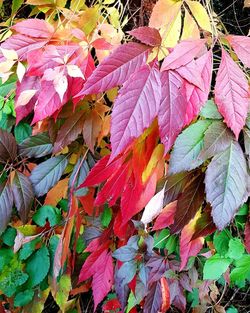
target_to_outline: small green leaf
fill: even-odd
[[[208,119],[222,119],[222,117],[220,113],[218,111],[217,107],[214,102],[213,100],[208,100],[202,109],[200,113],[200,117],[201,116]]]
[[[26,305],[32,301],[34,294],[34,290],[25,290],[25,291],[17,293],[14,299],[14,306],[17,307],[21,307]]]
[[[243,216],[248,215],[249,209],[247,204],[246,203],[241,206],[236,214],[238,216]]]
[[[30,137],[32,133],[32,129],[30,125],[26,123],[22,122],[20,122],[14,129],[14,133],[17,143],[19,143],[23,142],[26,138]]]
[[[203,270],[203,279],[215,280],[219,279],[222,274],[225,273],[231,262],[231,260],[227,258],[221,258],[220,255],[216,254],[206,260]]]
[[[48,219],[48,221],[52,227],[59,224],[62,218],[61,214],[59,209],[55,207],[49,205],[45,205],[38,209],[32,218],[35,223],[39,226],[44,227],[47,221]]]
[[[2,236],[3,243],[10,247],[14,245],[15,238],[17,233],[16,229],[11,227],[8,227],[5,231]]]
[[[48,273],[50,267],[50,263],[49,252],[46,246],[43,246],[43,247],[36,251],[28,260],[26,266],[26,271],[29,275],[29,279],[27,283],[27,287],[33,287],[41,283]]]
[[[226,313],[238,313],[238,310],[234,307],[233,306],[229,307],[226,311]]]
[[[69,291],[71,290],[71,279],[69,275],[62,275],[58,284],[58,287],[55,299],[58,305],[63,312],[65,311],[65,306],[66,306],[69,295]]]
[[[101,222],[103,227],[107,228],[112,219],[112,209],[107,206],[105,206],[105,208],[101,216]]]
[[[241,281],[250,280],[250,255],[244,255],[238,260],[236,260],[235,265],[236,266],[232,271],[230,275],[230,277],[231,281],[235,283],[239,281]]]
[[[228,251],[230,238],[228,233],[229,232],[225,230],[221,232],[216,232],[214,236],[213,244],[214,244],[217,254],[218,252],[221,256],[225,256]]]
[[[193,308],[199,305],[199,293],[198,288],[194,288],[191,293],[190,291],[187,296],[187,300],[190,304],[191,302],[191,307]]]
[[[35,250],[37,243],[38,243],[42,240],[38,237],[33,240],[24,244],[20,250],[19,252],[19,256],[20,260],[26,260]]]
[[[17,78],[16,76],[11,76],[6,82],[2,84],[0,82],[0,96],[4,97],[8,94],[9,94],[10,91],[15,89],[16,82]]]
[[[232,238],[234,239],[230,239],[229,243],[229,247],[228,252],[226,256],[235,260],[237,260],[241,258],[245,250],[244,246],[241,241],[241,240],[237,238]]]
[[[168,229],[164,229],[158,233],[157,232],[154,236],[154,247],[158,249],[162,249],[165,248],[165,245],[167,241],[167,239],[170,235],[170,231]]]
[[[178,251],[178,237],[175,235],[170,235],[172,236],[168,237],[166,242],[165,246],[166,250],[167,248],[168,254],[171,254]]]

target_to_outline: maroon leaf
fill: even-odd
[[[136,43],[128,43],[119,47],[109,56],[101,63],[89,78],[86,83],[83,89],[77,96],[77,97],[89,94],[102,92],[112,88],[118,85],[121,85],[135,72],[146,62],[146,58],[149,50],[149,47],[145,45]]]
[[[141,42],[150,46],[160,46],[161,44],[161,36],[158,30],[157,29],[145,26],[146,27],[140,27],[128,32],[129,34],[133,36]]]
[[[158,113],[161,97],[161,90],[160,73],[155,67],[151,68],[147,65],[145,65],[137,72],[124,85],[120,90],[119,94],[115,102],[111,122],[111,137],[112,151],[111,160],[121,153],[131,142],[135,138],[139,137],[147,127],[149,127]]]
[[[6,131],[0,128],[0,162],[14,161],[17,155],[17,145],[14,136]]]
[[[248,84],[247,80],[244,74],[237,64],[235,63],[226,51],[222,48],[222,57],[216,80],[215,89],[215,101],[218,107],[219,112],[221,113],[224,118],[227,125],[231,128],[235,135],[236,139],[237,139],[241,130],[245,124],[246,119],[248,110],[249,103]]]
[[[0,234],[4,231],[8,224],[12,213],[13,201],[13,196],[12,191],[9,185],[7,184],[3,185],[0,185]]]
[[[200,217],[197,220],[194,228],[194,232],[192,236],[191,241],[192,241],[200,237],[205,237],[212,233],[216,230],[216,227],[213,221],[211,214],[211,207],[208,205],[207,205]]]

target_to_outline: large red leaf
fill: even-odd
[[[23,21],[22,21],[11,27],[13,29],[21,34],[32,37],[43,38],[51,38],[54,32],[54,27],[50,24],[43,20],[39,19],[28,19]]]
[[[147,127],[149,127],[158,113],[161,97],[161,87],[160,74],[157,68],[151,68],[147,65],[145,65],[137,72],[132,76],[130,80],[126,82],[122,88],[121,88],[113,109],[111,124],[111,137],[112,151],[111,160],[121,153],[131,142],[135,138],[139,137]]]
[[[149,47],[145,45],[136,43],[128,43],[119,47],[109,56],[100,64],[90,77],[86,83],[83,89],[77,96],[77,97],[89,94],[102,92],[112,88],[118,85],[121,85],[137,70],[146,62],[146,58],[148,53]]]
[[[217,105],[220,112],[224,118],[227,125],[231,128],[235,135],[236,139],[237,139],[241,130],[245,124],[249,104],[248,83],[246,78],[244,74],[237,64],[235,63],[226,51],[222,48],[222,57],[216,80],[215,89],[215,101]]]
[[[162,64],[161,70],[163,71],[178,68],[192,61],[195,57],[199,56],[201,52],[205,49],[205,42],[207,42],[203,39],[198,39],[200,40],[192,40],[182,41],[178,44],[176,46],[172,52],[165,58]]]
[[[249,56],[250,48],[250,37],[244,36],[243,36],[230,35],[225,38],[229,41],[230,44],[233,48],[239,58],[246,66],[250,68],[250,60]]]
[[[171,71],[164,71],[161,75],[162,91],[162,95],[158,118],[159,127],[161,140],[165,147],[165,152],[169,151],[175,140],[178,135],[182,129],[184,125],[187,103],[185,97],[185,93],[183,86],[183,80],[180,75]]]
[[[146,27],[140,27],[133,30],[129,32],[128,33],[133,36],[140,41],[145,44],[152,46],[157,46],[161,45],[161,36],[158,30],[157,29],[145,26]]]

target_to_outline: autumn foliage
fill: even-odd
[[[250,163],[250,127],[249,94],[250,40],[248,36],[229,34],[209,3],[203,6],[199,1],[158,0],[153,8],[149,23],[125,32],[130,17],[120,1],[101,0],[89,7],[82,1],[25,0],[32,10],[29,18],[20,20],[15,16],[23,1],[13,1],[12,16],[3,26],[0,49],[0,115],[0,285],[2,310],[14,312],[42,312],[46,299],[52,296],[62,312],[127,312],[163,313],[174,308],[182,312],[205,312],[211,308],[215,312],[226,312],[226,306],[221,305],[224,287],[246,289],[250,279],[250,221],[249,217]],[[83,309],[80,303],[92,291],[93,303]]]

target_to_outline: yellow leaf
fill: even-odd
[[[200,39],[200,32],[197,25],[195,21],[186,9],[185,10],[185,14],[183,27],[182,36],[181,40],[194,39]]]
[[[70,4],[70,9],[75,12],[80,10],[82,9],[86,9],[87,7],[85,3],[85,1],[79,0],[72,0]]]
[[[44,204],[55,206],[56,206],[61,199],[67,197],[68,186],[69,178],[64,178],[66,179],[61,180],[48,192],[44,202]]]
[[[18,59],[18,55],[16,51],[14,50],[12,50],[1,48],[0,49],[4,57],[8,60],[9,60],[13,61]]]
[[[37,6],[42,5],[47,5],[52,6],[53,4],[53,0],[52,1],[50,0],[26,0],[26,4],[35,5],[39,5]]]
[[[37,234],[37,226],[35,225],[26,225],[28,224],[16,227],[18,231],[22,233],[25,236],[32,236]]]
[[[35,294],[34,298],[32,302],[26,306],[25,307],[24,312],[40,313],[43,311],[45,302],[49,294],[50,290],[50,288],[45,289],[47,290],[40,291],[42,290],[37,290],[35,293]]]
[[[80,26],[83,30],[86,35],[88,35],[93,31],[97,24],[99,16],[98,11],[98,7],[91,7],[93,8],[88,8],[88,9],[82,12],[79,20],[79,24]]]
[[[58,286],[58,289],[56,294],[54,297],[56,302],[62,311],[63,312],[65,312],[65,310],[67,302],[71,288],[71,279],[69,275],[63,275],[60,279]]]
[[[109,14],[109,19],[112,25],[117,29],[120,27],[120,20],[119,22],[120,18],[119,13],[117,9],[113,7],[109,7],[111,8],[107,8],[107,10]]]
[[[195,1],[188,0],[186,1],[194,17],[201,28],[206,31],[211,32],[212,32],[211,23],[210,24],[210,19],[206,10],[199,2]]]
[[[148,163],[146,168],[145,169],[142,174],[142,180],[143,184],[146,182],[151,175],[153,170],[154,170],[158,163],[163,157],[164,153],[164,145],[162,144],[158,144],[155,148]]]

